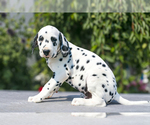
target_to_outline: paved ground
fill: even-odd
[[[149,125],[150,123],[150,105],[128,106],[121,105],[115,102],[114,102],[106,107],[98,107],[76,106],[72,106],[71,103],[72,99],[76,97],[80,97],[80,93],[76,92],[60,92],[56,94],[50,99],[46,99],[44,102],[40,103],[31,103],[27,102],[28,97],[36,94],[39,92],[33,91],[0,91],[0,125],[55,125],[59,125],[57,124],[65,125],[69,124],[73,125],[90,124],[95,125],[99,124],[106,125],[131,125],[142,125]],[[150,94],[120,94],[125,98],[131,100],[150,100]]]

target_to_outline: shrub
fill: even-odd
[[[22,35],[21,27],[24,21],[24,19],[23,17],[18,21],[12,18],[13,19],[8,19],[8,14],[4,13],[1,13],[0,16],[0,20],[1,25],[0,30],[0,77],[1,75],[0,82],[0,89],[23,89],[23,90],[27,89],[31,89],[31,77],[29,71],[29,67],[26,65],[28,53],[28,47],[26,41],[26,37]]]

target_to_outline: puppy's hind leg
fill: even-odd
[[[93,97],[93,96],[92,94],[92,98],[88,99],[80,98],[74,98],[71,104],[74,106],[80,106],[80,105],[84,106],[82,105],[87,106],[96,106],[105,107],[106,105],[105,101],[103,101],[105,100],[101,98],[96,96],[97,97]]]

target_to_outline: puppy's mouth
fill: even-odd
[[[42,56],[45,58],[55,58],[55,54],[50,55],[49,53],[49,55],[45,56],[47,55]]]
[[[50,57],[50,54],[46,55],[42,54],[44,55],[41,57],[48,58]]]
[[[45,56],[44,54],[44,58],[49,58],[51,56]]]

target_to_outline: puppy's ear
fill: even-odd
[[[65,57],[69,54],[69,45],[67,40],[61,32],[59,34],[60,48],[61,52],[64,58]]]
[[[34,38],[34,40],[32,44],[32,55],[34,51],[34,47],[35,49],[38,45],[37,40],[38,36],[38,32]]]

